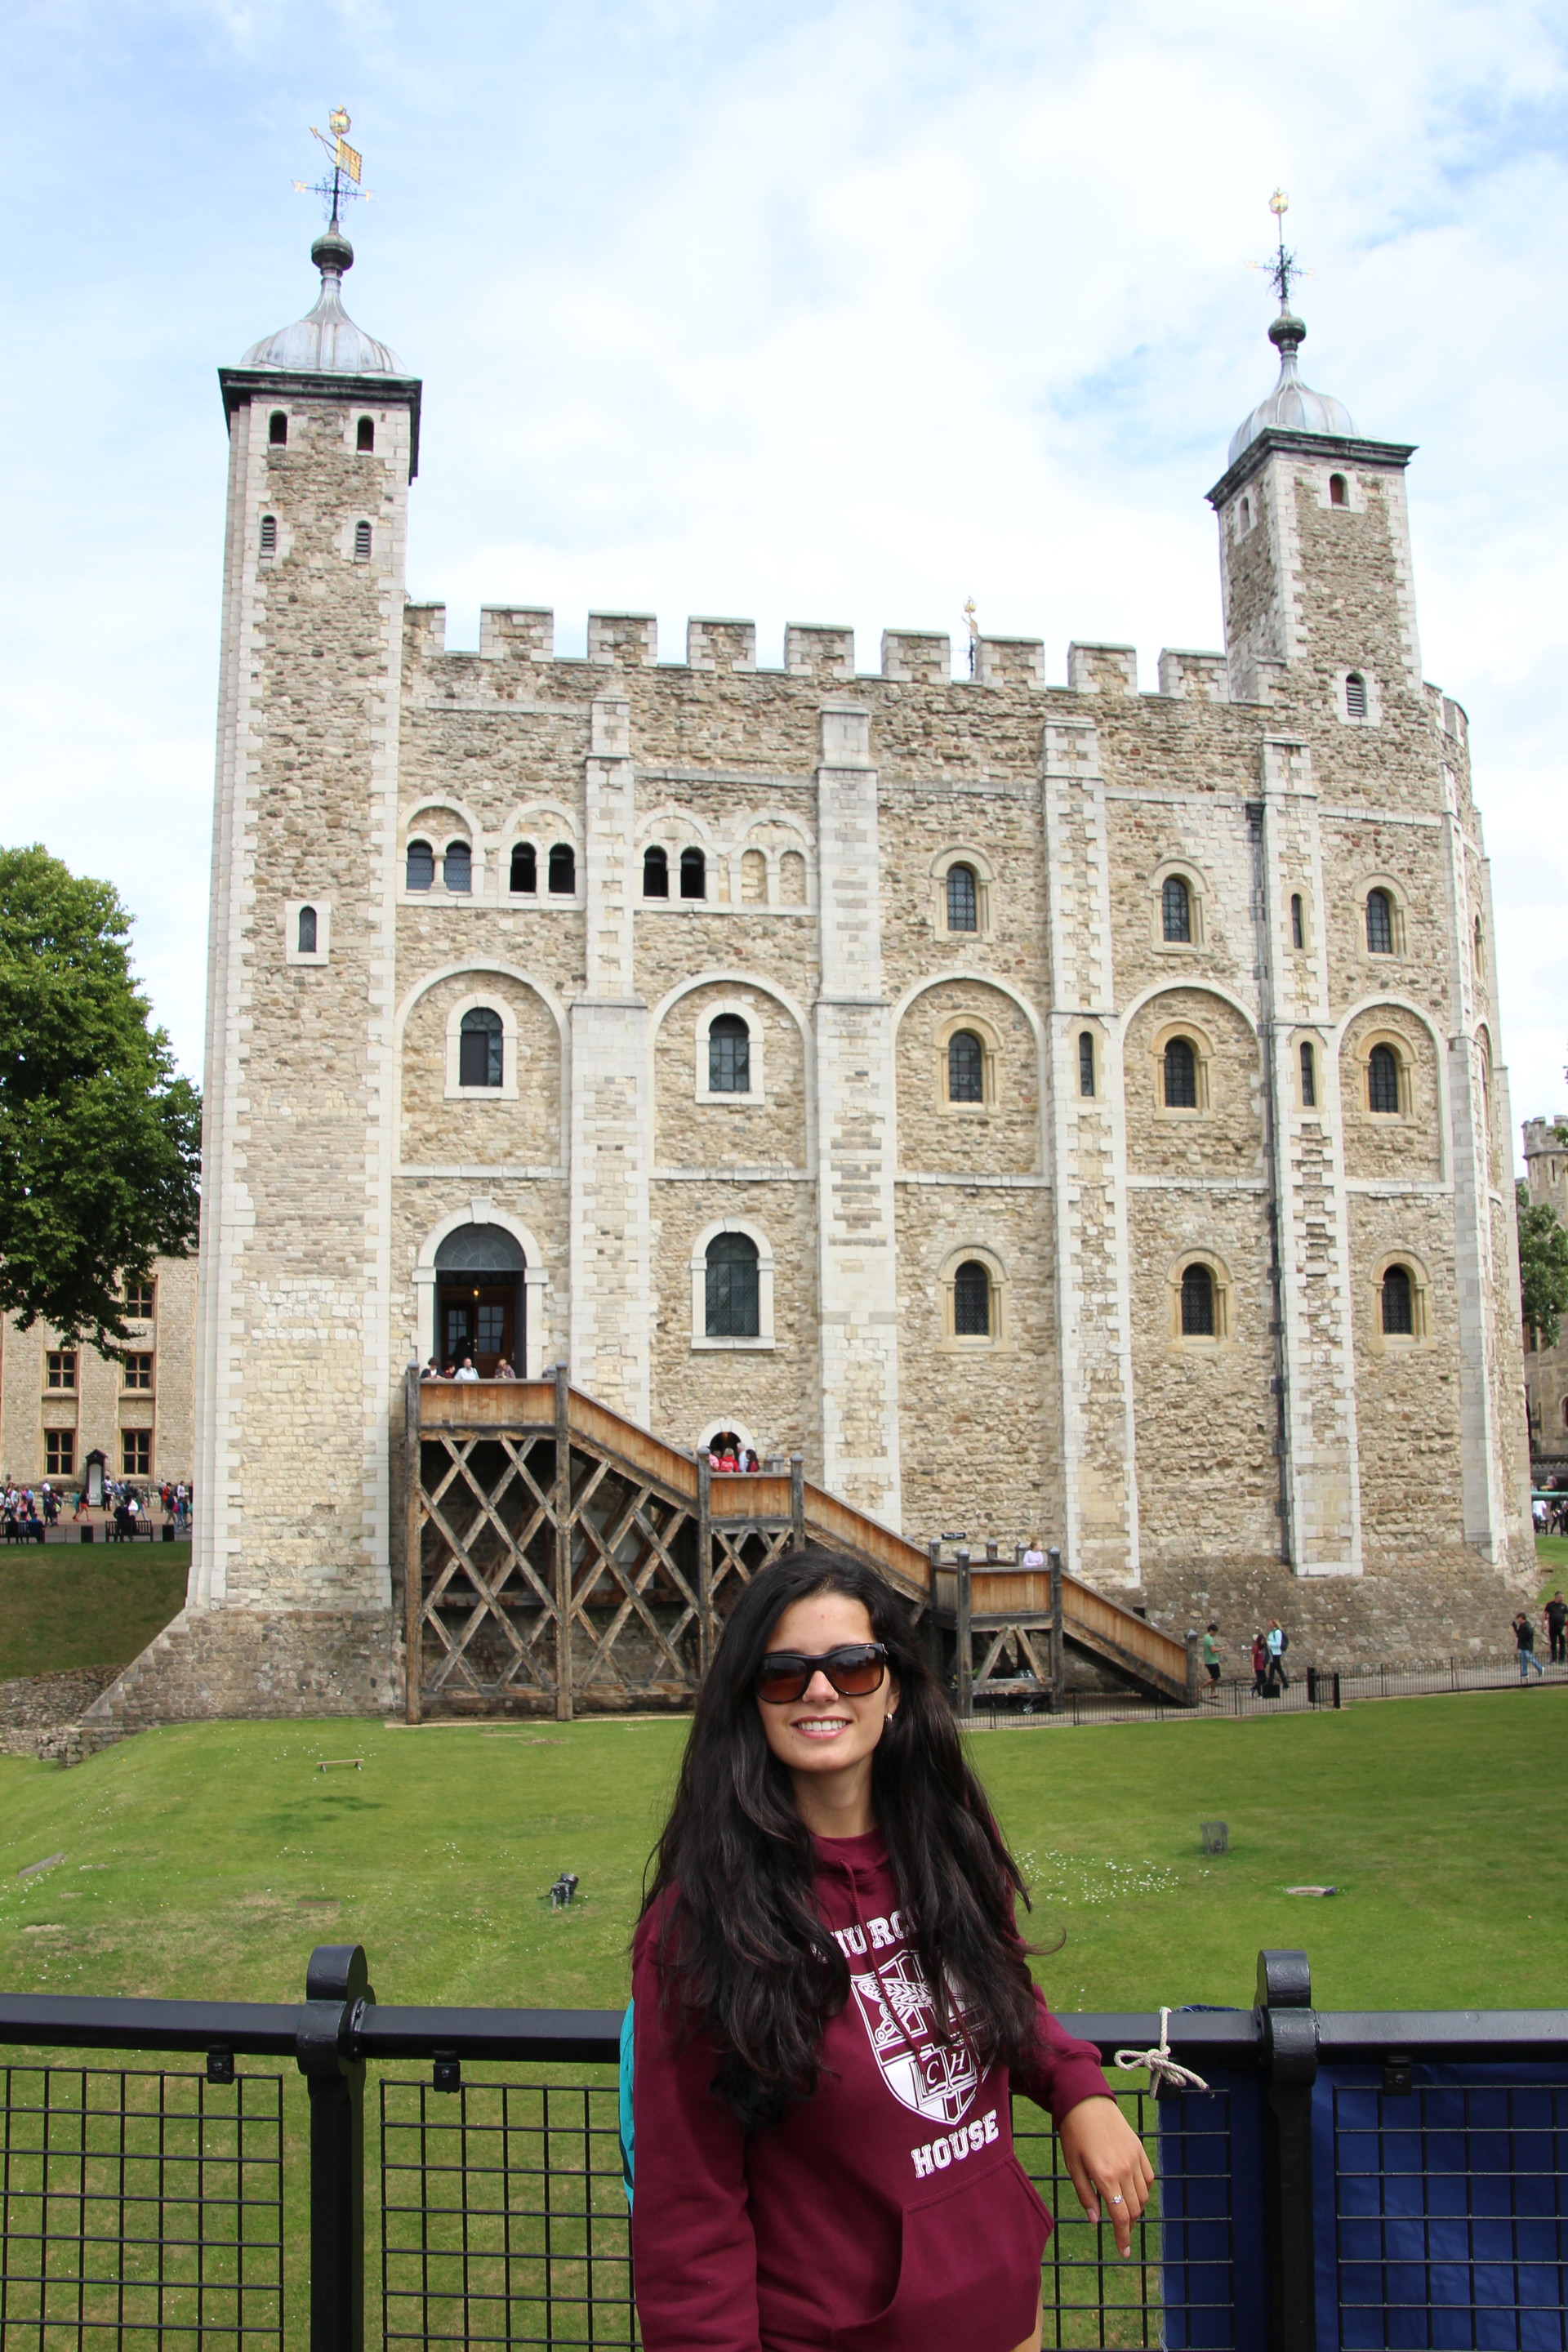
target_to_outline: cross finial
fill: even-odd
[[[347,134],[353,125],[347,109],[338,104],[329,114],[330,137],[310,124],[310,133],[332,159],[331,179],[324,176],[316,183],[294,182],[296,192],[318,194],[328,206],[331,227],[337,227],[342,203],[370,194],[361,184],[363,157],[360,152],[348,142]]]

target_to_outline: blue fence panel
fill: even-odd
[[[1171,2352],[1263,2352],[1266,2340],[1266,2291],[1261,2087],[1257,2074],[1213,2073],[1209,2093],[1161,2097],[1157,2103],[1163,2342]]]

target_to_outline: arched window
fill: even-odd
[[[372,453],[374,448],[374,423],[369,416],[359,418],[357,429],[357,450],[361,453]]]
[[[1384,1270],[1381,1287],[1381,1317],[1383,1333],[1394,1336],[1415,1336],[1414,1290],[1409,1268],[1396,1264]]]
[[[460,1028],[458,1081],[462,1087],[500,1087],[503,1083],[503,1025],[500,1014],[489,1007],[473,1008],[463,1014]]]
[[[1080,1097],[1092,1098],[1096,1092],[1094,1040],[1092,1033],[1082,1032],[1079,1041],[1079,1064]]]
[[[1352,720],[1364,720],[1368,714],[1368,699],[1365,680],[1360,673],[1352,672],[1346,677],[1344,690],[1346,715]]]
[[[793,850],[784,852],[780,862],[780,902],[788,907],[804,907],[806,902],[806,873],[805,859],[802,854]]]
[[[974,867],[960,862],[949,867],[946,877],[946,898],[947,928],[950,932],[973,933],[978,931],[978,885]]]
[[[751,1091],[749,1025],[740,1015],[725,1013],[714,1018],[709,1028],[709,1091],[714,1093],[747,1094]]]
[[[1399,1061],[1393,1048],[1384,1043],[1373,1046],[1368,1062],[1368,1107],[1373,1113],[1396,1116],[1401,1109]]]
[[[950,1038],[948,1047],[948,1094],[950,1101],[956,1103],[983,1103],[984,1098],[984,1055],[981,1039],[972,1031],[959,1030]]]
[[[288,444],[288,417],[284,412],[273,412],[269,418],[268,439],[271,446],[282,446]]]
[[[679,895],[683,900],[700,900],[706,898],[706,862],[703,851],[700,848],[689,847],[681,852],[679,869]]]
[[[646,848],[643,866],[643,897],[668,899],[669,892],[668,856],[664,847],[655,845]]]
[[[443,878],[445,887],[448,892],[463,894],[470,892],[472,886],[472,860],[470,845],[465,840],[452,840],[447,846],[443,861]]]
[[[521,894],[535,894],[537,890],[537,858],[534,845],[524,842],[514,845],[510,855],[509,882],[510,892]]]
[[[1168,942],[1191,943],[1193,935],[1191,894],[1186,881],[1179,876],[1168,876],[1162,885],[1162,920],[1163,939]]]
[[[1481,918],[1478,915],[1474,921],[1474,961],[1476,976],[1479,980],[1484,976],[1484,936]]]
[[[369,562],[372,552],[372,524],[367,520],[362,520],[355,523],[353,552],[355,562]]]
[[[1391,955],[1394,952],[1394,912],[1391,896],[1385,889],[1376,888],[1368,893],[1365,910],[1366,939],[1369,951],[1375,954]]]
[[[1243,532],[1249,530],[1252,524],[1252,509],[1249,497],[1244,496],[1240,503],[1240,525]]]
[[[728,1233],[716,1235],[706,1250],[706,1335],[710,1338],[754,1338],[760,1335],[759,1249],[748,1235]]]
[[[1203,1264],[1192,1264],[1184,1269],[1181,1286],[1181,1327],[1183,1337],[1215,1337],[1215,1286],[1211,1269]]]
[[[276,556],[278,539],[278,528],[276,516],[267,515],[260,518],[259,553],[263,560],[270,559]]]
[[[954,1278],[954,1333],[956,1337],[989,1337],[991,1332],[991,1280],[987,1267],[981,1261],[970,1260],[959,1265]]]
[[[743,854],[742,860],[742,903],[757,904],[765,903],[767,896],[767,861],[763,850],[749,847]]]
[[[433,886],[435,876],[435,856],[432,844],[421,839],[414,839],[407,844],[405,868],[405,887],[410,891],[428,891]]]
[[[1316,1108],[1315,1061],[1312,1045],[1309,1042],[1302,1042],[1300,1050],[1300,1086],[1302,1108]]]
[[[576,890],[575,854],[573,845],[566,843],[557,843],[551,847],[548,866],[548,887],[551,894],[573,896]]]
[[[1170,1040],[1165,1046],[1163,1059],[1164,1102],[1167,1108],[1195,1108],[1197,1105],[1197,1058],[1192,1041],[1178,1036]]]
[[[1330,478],[1330,500],[1331,507],[1345,508],[1349,503],[1347,480],[1342,475],[1335,473]]]
[[[307,905],[299,909],[297,923],[297,951],[301,954],[314,954],[317,950],[317,914],[315,907]]]
[[[1296,950],[1301,950],[1305,947],[1303,901],[1300,893],[1291,895],[1290,905],[1292,947]]]

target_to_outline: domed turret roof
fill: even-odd
[[[245,353],[241,365],[297,373],[402,376],[402,363],[390,349],[364,332],[349,318],[342,304],[342,278],[353,261],[353,247],[335,218],[311,247],[311,257],[321,273],[321,295],[307,316],[253,344]]]
[[[1339,400],[1313,390],[1300,378],[1296,355],[1307,331],[1303,322],[1285,309],[1268,328],[1269,337],[1280,353],[1279,379],[1268,397],[1257,405],[1233,436],[1229,446],[1228,464],[1234,464],[1252,442],[1269,427],[1331,437],[1353,436],[1354,427],[1348,409]]]

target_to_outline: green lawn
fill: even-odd
[[[366,1723],[226,1724],[167,1729],[133,1738],[69,1771],[0,1758],[0,1983],[8,1988],[297,1999],[312,1943],[363,1940],[385,2000],[618,2005],[644,1862],[679,1757],[681,1724],[597,1722],[564,1727],[405,1729]],[[1305,1946],[1323,2007],[1559,2004],[1567,2000],[1568,1845],[1552,1828],[1553,1790],[1568,1735],[1568,1691],[1542,1688],[1363,1706],[1337,1715],[997,1733],[974,1739],[974,1758],[1037,1887],[1035,1933],[1065,1943],[1037,1963],[1047,1994],[1059,2008],[1141,2008],[1194,2000],[1249,2005],[1260,1945]],[[571,1912],[551,1913],[544,1890],[563,1866],[579,1873],[583,1893]],[[1199,1822],[1227,1821],[1233,1852],[1210,1863],[1199,1853]],[[1288,1896],[1293,1883],[1336,1883],[1333,1900]],[[318,1771],[318,1761],[356,1757],[364,1768]],[[58,1853],[63,1860],[23,1880],[20,1870]]]
[[[1543,1601],[1560,1586],[1568,1591],[1568,1538],[1537,1536],[1535,1541],[1537,1561],[1544,1579],[1539,1598]]]
[[[130,1662],[184,1605],[191,1549],[189,1542],[168,1544],[157,1541],[121,1545],[8,1547],[0,1554],[0,1679]]]

